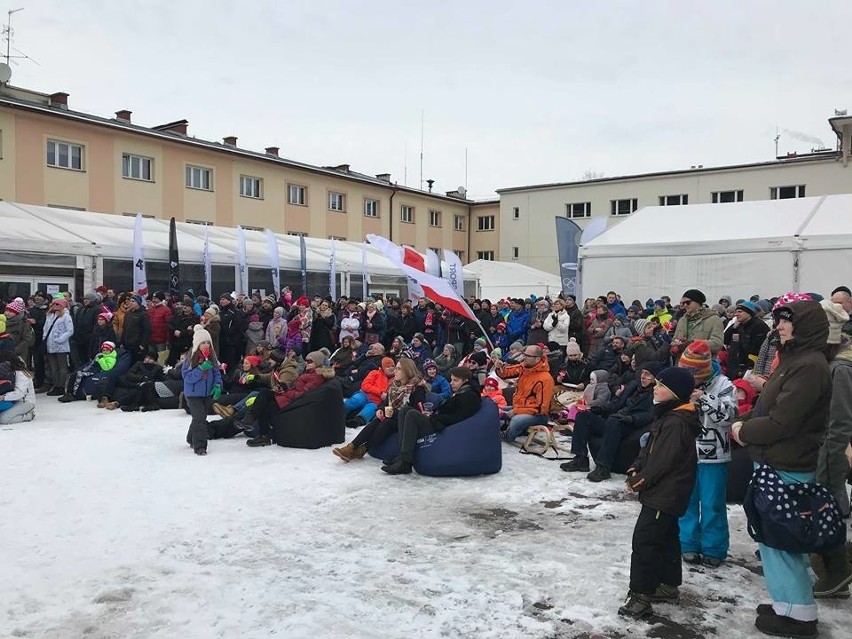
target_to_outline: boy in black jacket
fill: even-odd
[[[679,595],[678,588],[682,582],[678,519],[686,511],[695,480],[697,464],[695,440],[701,429],[698,413],[690,401],[695,385],[693,374],[685,368],[666,368],[657,375],[657,384],[654,390],[655,418],[651,428],[649,440],[628,472],[627,486],[630,491],[637,493],[642,507],[633,532],[629,594],[627,601],[618,611],[620,615],[643,619],[653,613],[651,601],[677,603]]]
[[[398,418],[400,438],[400,453],[396,460],[382,467],[383,471],[389,474],[408,474],[412,472],[414,448],[418,437],[441,431],[448,426],[458,423],[472,416],[478,412],[481,402],[480,390],[477,383],[472,379],[470,368],[458,367],[450,370],[450,385],[454,394],[438,406],[434,413],[427,415],[419,412],[412,406],[403,407]]]

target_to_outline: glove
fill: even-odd
[[[255,375],[253,374],[249,374],[245,376],[246,381],[252,381],[255,379]]]
[[[204,371],[208,371],[212,369],[213,367],[213,363],[208,360],[204,360],[199,366],[200,369]]]
[[[222,387],[218,384],[214,384],[212,388],[212,396],[213,400],[217,400],[221,397],[222,391]]]

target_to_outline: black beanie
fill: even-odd
[[[669,367],[661,371],[656,377],[657,382],[663,385],[675,394],[678,399],[683,402],[689,401],[692,393],[695,389],[695,382],[694,377],[691,371],[685,368],[677,367]]]
[[[704,294],[699,290],[695,289],[688,289],[682,296],[682,298],[688,299],[703,305],[706,303],[706,298]]]

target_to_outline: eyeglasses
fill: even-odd
[[[524,353],[524,357],[529,358],[538,358],[539,356],[539,355]]]

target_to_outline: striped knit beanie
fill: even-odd
[[[708,342],[704,340],[695,340],[688,345],[684,351],[678,363],[679,367],[687,369],[691,371],[697,385],[703,383],[712,376],[712,357],[710,348]]]

